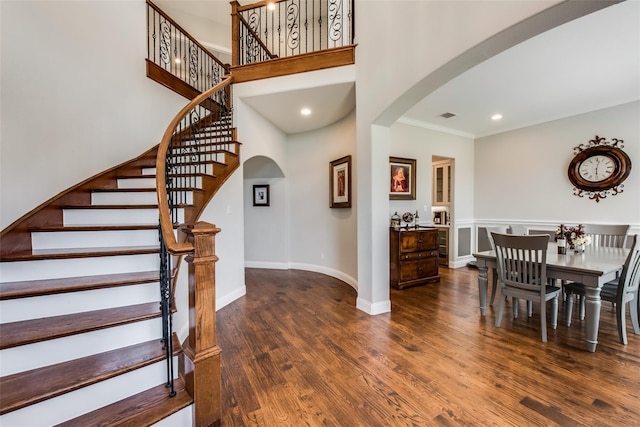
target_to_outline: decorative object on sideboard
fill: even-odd
[[[351,208],[351,155],[346,156],[330,162],[330,208]]]
[[[407,229],[413,223],[414,219],[414,215],[410,212],[406,212],[402,215],[402,219],[405,223]]]
[[[590,140],[587,144],[582,144],[574,148],[574,157],[569,165],[568,172],[569,179],[574,186],[574,195],[581,197],[588,196],[588,198],[597,202],[609,195],[616,195],[623,192],[623,183],[631,172],[631,159],[623,150],[623,140],[615,138],[609,141],[596,135],[594,139]]]
[[[390,227],[397,231],[398,230],[400,229],[401,222],[401,218],[396,211],[391,217],[390,222]]]
[[[416,200],[416,160],[396,157],[389,157],[389,180],[390,178],[389,196],[390,200]]]

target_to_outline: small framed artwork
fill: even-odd
[[[389,168],[389,177],[390,181],[389,196],[391,200],[416,200],[416,160],[396,157],[390,157]]]
[[[269,185],[253,185],[253,206],[269,206],[270,202],[269,189]]]
[[[351,156],[349,155],[330,162],[330,208],[351,208]]]

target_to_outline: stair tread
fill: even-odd
[[[104,288],[154,282],[159,280],[159,271],[149,271],[145,272],[139,272],[116,274],[88,276],[15,282],[10,282],[0,283],[0,300],[4,300],[53,294]]]
[[[157,188],[99,188],[101,189],[96,189],[90,190],[94,193],[129,193],[134,192],[132,193],[145,192],[151,192],[155,193]],[[171,190],[178,191],[202,191],[202,189],[195,187],[184,187],[182,188],[174,188]],[[137,206],[136,204],[131,206]]]
[[[159,301],[141,304],[105,309],[43,318],[7,323],[2,324],[2,333],[0,337],[0,349],[29,344],[44,340],[53,339],[130,323],[154,318],[160,316]]]
[[[136,246],[114,247],[99,247],[77,248],[47,249],[42,249],[22,252],[18,252],[4,255],[0,258],[1,262],[31,261],[57,259],[87,258],[109,256],[134,255],[142,255],[146,254],[159,253],[159,245],[153,245],[151,246]]]
[[[6,376],[1,379],[3,387],[0,391],[0,415],[9,412],[70,392],[151,364],[165,359],[165,351],[162,347],[162,342],[158,339],[129,346],[81,358]],[[179,340],[173,335],[174,355],[180,350]]]
[[[83,427],[87,426],[100,427],[112,426],[125,427],[133,427],[150,426],[193,403],[193,398],[187,393],[183,378],[178,378],[174,380],[175,397],[169,397],[167,386],[163,384],[112,404],[57,425],[56,427]]]

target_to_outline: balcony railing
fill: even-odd
[[[201,93],[220,83],[228,72],[227,67],[191,36],[180,26],[149,0],[147,0],[147,59],[158,68],[174,76],[192,88]]]
[[[280,1],[263,1],[241,7],[237,2],[232,2],[233,34],[232,58],[233,66],[253,64],[271,59],[287,57],[353,45],[353,0],[282,0]]]

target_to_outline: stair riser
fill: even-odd
[[[92,193],[91,200],[91,205],[150,205],[157,204],[157,195],[155,191],[135,192],[104,192]]]
[[[117,180],[117,188],[156,188],[156,181],[154,176],[149,178],[122,178]]]
[[[0,263],[0,281],[5,282],[73,277],[138,272],[159,270],[159,255],[154,253],[141,255],[126,255],[105,257],[25,261]]]
[[[163,383],[163,378],[166,378],[166,365],[163,361],[154,364],[71,392],[4,415],[0,417],[0,425],[9,427],[54,425],[123,399]]]
[[[190,426],[194,425],[193,420],[193,405],[190,405],[162,420],[152,425],[152,427],[167,427],[186,426]]]
[[[85,209],[80,208],[76,209],[63,209],[63,222],[65,226],[82,225],[112,225],[116,224],[123,225],[154,225],[158,224],[159,218],[158,209]],[[180,208],[178,222],[184,222],[183,210]]]
[[[1,360],[0,371],[2,376],[13,374],[75,359],[157,339],[160,341],[162,334],[162,323],[160,317],[152,319],[60,338],[1,350],[0,355]]]
[[[160,296],[159,283],[150,283],[85,291],[6,300],[0,301],[0,323],[4,323],[90,311],[158,301]]]
[[[110,247],[143,246],[152,246],[158,244],[159,235],[157,229],[147,229],[143,230],[114,230],[92,231],[67,231],[45,232],[32,232],[32,246],[34,250],[55,249],[70,249],[99,247],[103,248]]]

